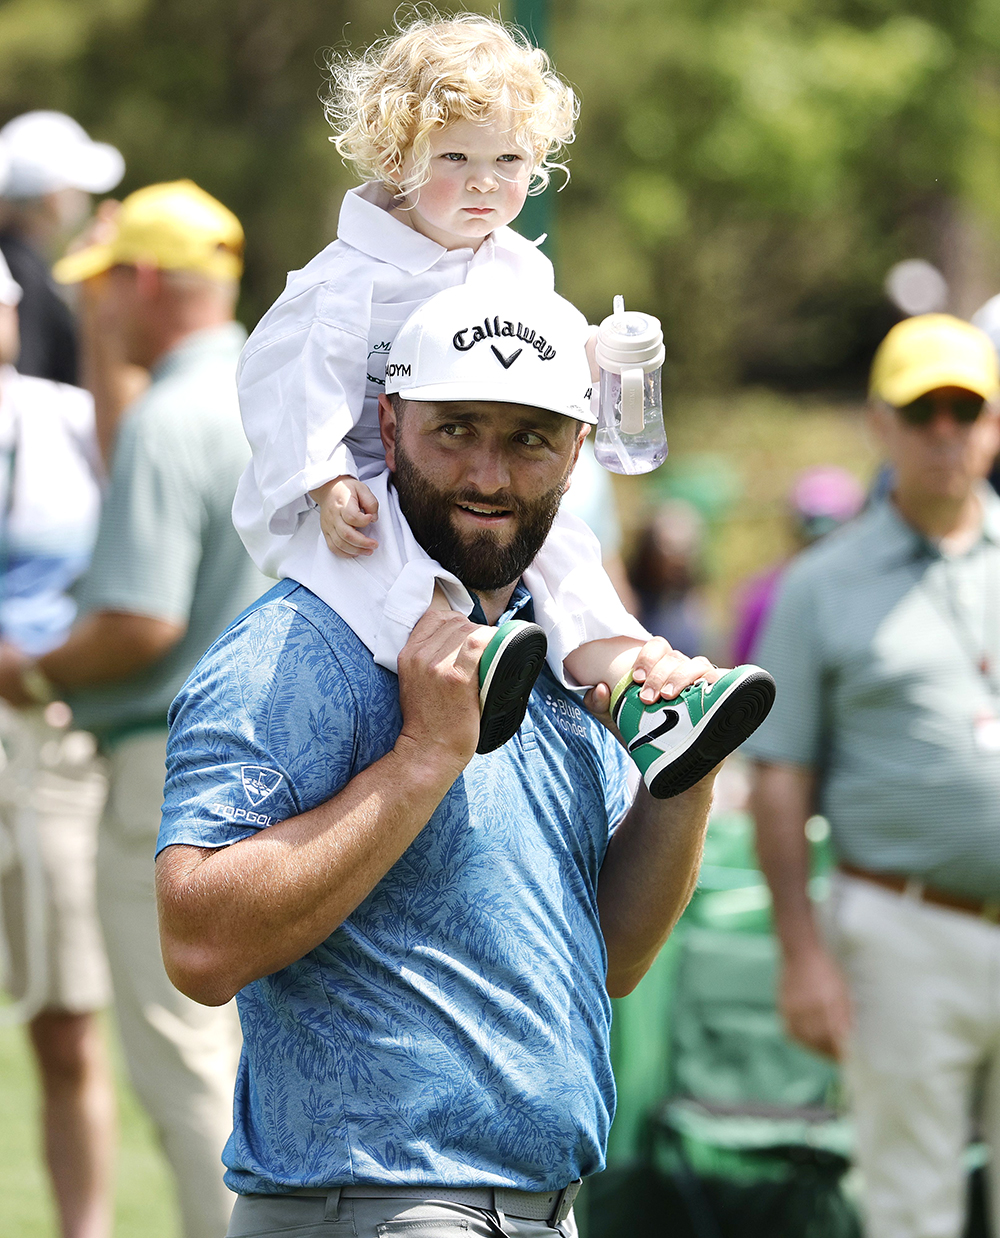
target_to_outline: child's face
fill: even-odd
[[[469,248],[476,250],[488,234],[516,218],[526,199],[531,169],[530,155],[515,143],[506,127],[498,123],[477,124],[461,119],[430,136],[430,180],[407,196],[396,217],[448,249]],[[413,170],[412,153],[403,165],[404,178]]]

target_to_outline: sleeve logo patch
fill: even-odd
[[[241,780],[244,791],[251,804],[255,807],[271,796],[283,781],[283,775],[277,771],[257,766],[241,766]]]

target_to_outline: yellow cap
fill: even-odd
[[[947,314],[925,314],[906,319],[891,329],[878,348],[872,366],[869,386],[870,394],[896,407],[902,407],[930,391],[944,387],[959,387],[991,400],[1000,390],[1000,368],[996,351],[990,339],[983,331],[967,322]]]
[[[91,245],[68,255],[55,264],[52,273],[58,282],[68,284],[83,281],[119,265],[150,265],[161,269],[193,271],[215,279],[238,279],[242,272],[243,230],[236,216],[213,197],[188,179],[145,187],[125,198],[115,219],[116,234],[109,242]]]

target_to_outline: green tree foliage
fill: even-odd
[[[862,358],[885,321],[880,285],[887,266],[902,256],[924,255],[954,268],[957,223],[975,219],[988,239],[1000,225],[1000,0],[550,0],[551,51],[584,100],[579,138],[572,152],[572,182],[557,198],[559,286],[595,320],[606,314],[614,291],[664,317],[675,374],[686,387],[723,387],[748,376],[799,382],[831,381]],[[352,179],[331,147],[319,100],[328,48],[364,46],[392,23],[392,0],[9,0],[0,7],[0,120],[31,107],[59,107],[123,150],[129,167],[123,193],[154,180],[190,175],[238,212],[248,231],[248,263],[243,312],[251,324],[281,288],[285,271],[301,264],[333,237],[339,198]]]
[[[947,263],[946,245],[956,209],[999,221],[1000,103],[996,77],[1000,24],[995,3],[904,3],[892,0],[671,0],[669,4],[575,0],[562,6],[555,36],[561,67],[577,84],[586,103],[573,163],[574,180],[560,215],[564,289],[594,316],[606,304],[608,284],[615,284],[636,304],[656,306],[666,320],[674,358],[688,385],[724,385],[750,372],[789,378],[833,375],[867,346],[881,325],[880,284],[890,263],[917,253]]]

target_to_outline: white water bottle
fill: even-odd
[[[661,388],[661,374],[665,353],[660,322],[651,315],[625,311],[623,296],[615,296],[614,312],[601,323],[597,336],[596,355],[600,371],[599,413],[595,439],[595,456],[604,467],[613,472],[632,475],[646,473],[658,467],[667,456],[668,448],[663,419]]]

